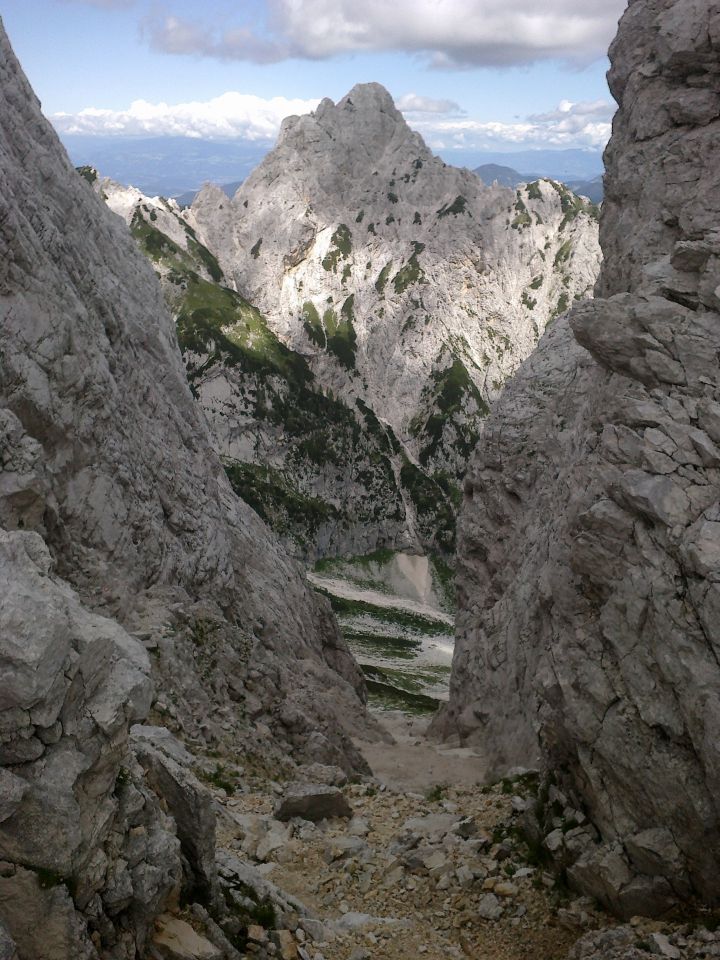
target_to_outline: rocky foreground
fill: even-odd
[[[593,900],[573,893],[551,867],[551,852],[564,842],[570,844],[591,829],[557,788],[549,787],[556,813],[544,837],[531,828],[544,785],[538,775],[527,772],[481,788],[485,764],[474,752],[433,746],[422,736],[424,727],[401,716],[384,715],[398,736],[398,744],[381,748],[392,774],[351,783],[340,769],[314,763],[296,772],[300,782],[281,782],[240,774],[237,780],[208,783],[215,820],[219,882],[225,898],[247,912],[248,925],[240,937],[233,933],[238,921],[230,915],[218,926],[201,903],[187,902],[181,910],[159,917],[150,953],[164,960],[235,960],[241,956],[290,960],[337,960],[483,958],[495,960],[552,960],[566,955],[575,960],[646,960],[653,955],[675,960],[716,956],[720,950],[720,934],[713,933],[714,915],[688,913],[663,922],[637,918],[618,928]],[[153,742],[158,754],[178,758],[173,768],[191,781],[191,759],[178,743],[164,736],[158,744],[153,728],[136,728],[135,736]],[[421,752],[427,771],[424,790],[404,773],[408,750]],[[194,828],[196,846],[210,848],[200,821]],[[243,897],[243,883],[255,890],[253,903]],[[455,787],[442,782],[445,776],[459,781]]]

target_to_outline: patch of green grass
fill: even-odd
[[[347,259],[350,255],[352,248],[352,235],[350,229],[342,222],[337,228],[331,237],[330,248],[322,262],[323,268],[327,271],[336,272],[337,266],[341,259]]]
[[[435,454],[441,444],[446,424],[466,409],[469,400],[473,402],[479,415],[483,418],[489,414],[489,408],[472,379],[464,363],[456,356],[450,366],[442,370],[433,372],[432,376],[435,386],[433,405],[436,411],[429,416],[424,425],[417,424],[414,428],[417,436],[422,432],[429,438],[420,454],[420,462],[424,467]],[[456,432],[456,446],[463,457],[467,459],[477,443],[477,432],[471,427]]]
[[[402,266],[393,279],[393,286],[396,294],[401,294],[410,286],[416,283],[423,283],[425,275],[418,261],[418,257],[424,249],[424,245],[417,242],[413,242],[413,253],[407,262]]]
[[[467,208],[467,200],[462,196],[457,196],[451,204],[446,204],[437,211],[437,215],[439,219],[452,215],[455,216],[466,214],[472,216],[471,212]]]
[[[445,799],[446,799],[449,785],[445,783],[441,784],[436,784],[426,792],[425,797],[426,800],[431,803],[438,803]]]
[[[182,350],[207,355],[199,372],[218,362],[239,366],[247,371],[264,375],[277,374],[300,388],[312,381],[313,376],[304,358],[287,348],[270,330],[260,312],[232,290],[201,279],[190,271],[183,277],[186,287],[177,320],[178,339]]]
[[[339,597],[321,588],[315,587],[317,591],[328,597],[335,612],[339,617],[365,614],[370,615],[379,622],[406,627],[428,636],[438,636],[446,634],[450,628],[446,624],[421,615],[400,609],[381,607],[364,601]]]
[[[262,465],[225,460],[224,467],[234,491],[258,513],[276,532],[292,534],[299,528],[315,533],[321,524],[334,520],[338,515],[337,509],[331,504],[319,498],[307,496],[297,489],[286,472]]]
[[[79,175],[91,185],[97,181],[98,177],[98,171],[93,167],[89,165],[83,165],[75,168]]]
[[[357,339],[354,324],[354,293],[344,301],[339,318],[332,308],[326,309],[321,320],[317,308],[310,302],[306,302],[303,306],[302,314],[303,326],[311,341],[320,347],[334,353],[342,365],[350,370],[354,369]]]
[[[527,185],[528,197],[532,200],[542,200],[542,195],[538,181],[533,181]]]
[[[388,281],[392,266],[392,261],[389,261],[382,269],[375,283],[375,290],[381,295],[383,294]]]
[[[456,502],[450,494],[448,481],[446,475],[438,474],[430,476],[406,458],[400,473],[402,485],[407,491],[414,505],[420,530],[427,543],[433,544],[436,549],[447,554],[454,553],[457,516]]]
[[[188,239],[188,248],[189,252],[200,260],[207,270],[210,277],[217,283],[221,283],[224,279],[224,275],[215,256],[202,244],[190,236]]]
[[[542,286],[544,279],[541,274],[533,279],[529,285],[530,289],[535,290],[539,289]]]
[[[398,689],[381,681],[366,677],[366,684],[368,691],[370,704],[378,709],[399,710],[412,715],[423,715],[435,713],[440,705],[438,701],[423,694],[414,693]]]
[[[559,248],[554,259],[554,266],[557,268],[569,260],[572,252],[572,241],[567,239]]]

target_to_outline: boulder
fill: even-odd
[[[276,805],[274,815],[279,820],[284,821],[297,817],[314,822],[332,818],[352,818],[354,811],[339,788],[323,784],[293,783],[287,786],[282,797]]]

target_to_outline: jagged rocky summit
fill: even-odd
[[[112,207],[122,214],[163,277],[175,314],[190,380],[210,422],[218,448],[238,489],[250,491],[256,506],[282,530],[302,529],[306,555],[367,553],[378,545],[452,553],[459,485],[482,422],[507,377],[531,351],[548,322],[592,289],[600,262],[595,208],[552,181],[538,181],[515,190],[485,186],[475,174],[443,164],[407,125],[387,92],[377,84],[362,84],[335,105],[326,99],[312,115],[286,119],[277,145],[230,200],[220,189],[208,185],[182,215],[165,201],[128,203],[128,194],[100,181]],[[215,291],[210,302],[188,270],[205,280],[202,263],[184,260],[188,245],[212,268],[224,292]],[[161,244],[165,224],[176,247]]]
[[[604,261],[596,295],[554,326],[508,386],[489,420],[467,478],[460,530],[458,635],[449,709],[437,728],[483,746],[496,771],[540,763],[552,772],[547,820],[530,826],[573,883],[622,915],[663,912],[678,899],[720,900],[720,615],[720,374],[717,349],[720,326],[720,188],[716,160],[720,120],[720,7],[710,0],[631,0],[611,50],[610,85],[619,107],[606,157],[606,198],[600,227]],[[575,807],[593,826],[563,821],[563,810]]]
[[[73,170],[1,31],[0,36],[0,721],[0,917],[24,958],[129,958],[142,953],[156,913],[196,884],[215,903],[218,879],[213,857],[214,823],[209,797],[191,771],[228,779],[240,753],[247,768],[263,763],[292,769],[295,759],[334,762],[349,771],[367,769],[345,731],[373,730],[364,710],[364,683],[325,600],[310,591],[302,573],[253,510],[235,496],[211,442],[208,427],[187,386],[173,323],[152,270],[121,223]],[[129,744],[129,726],[149,715],[155,724],[167,723],[197,754]],[[167,732],[153,726],[152,741],[167,745]]]

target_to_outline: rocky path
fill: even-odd
[[[281,787],[226,799],[220,843],[256,861],[264,876],[306,906],[313,917],[298,919],[291,936],[276,944],[258,929],[249,948],[260,956],[277,954],[286,960],[333,960],[487,958],[494,960],[560,960],[583,929],[595,924],[590,903],[569,900],[550,875],[528,861],[527,850],[516,837],[513,825],[524,806],[533,802],[531,777],[483,788],[483,758],[468,750],[442,748],[421,737],[426,721],[385,713],[379,715],[397,741],[393,744],[361,745],[376,774],[369,782],[347,784],[334,768],[307,768],[308,775],[337,781],[353,815],[314,823],[303,818],[282,822],[275,817]]]

